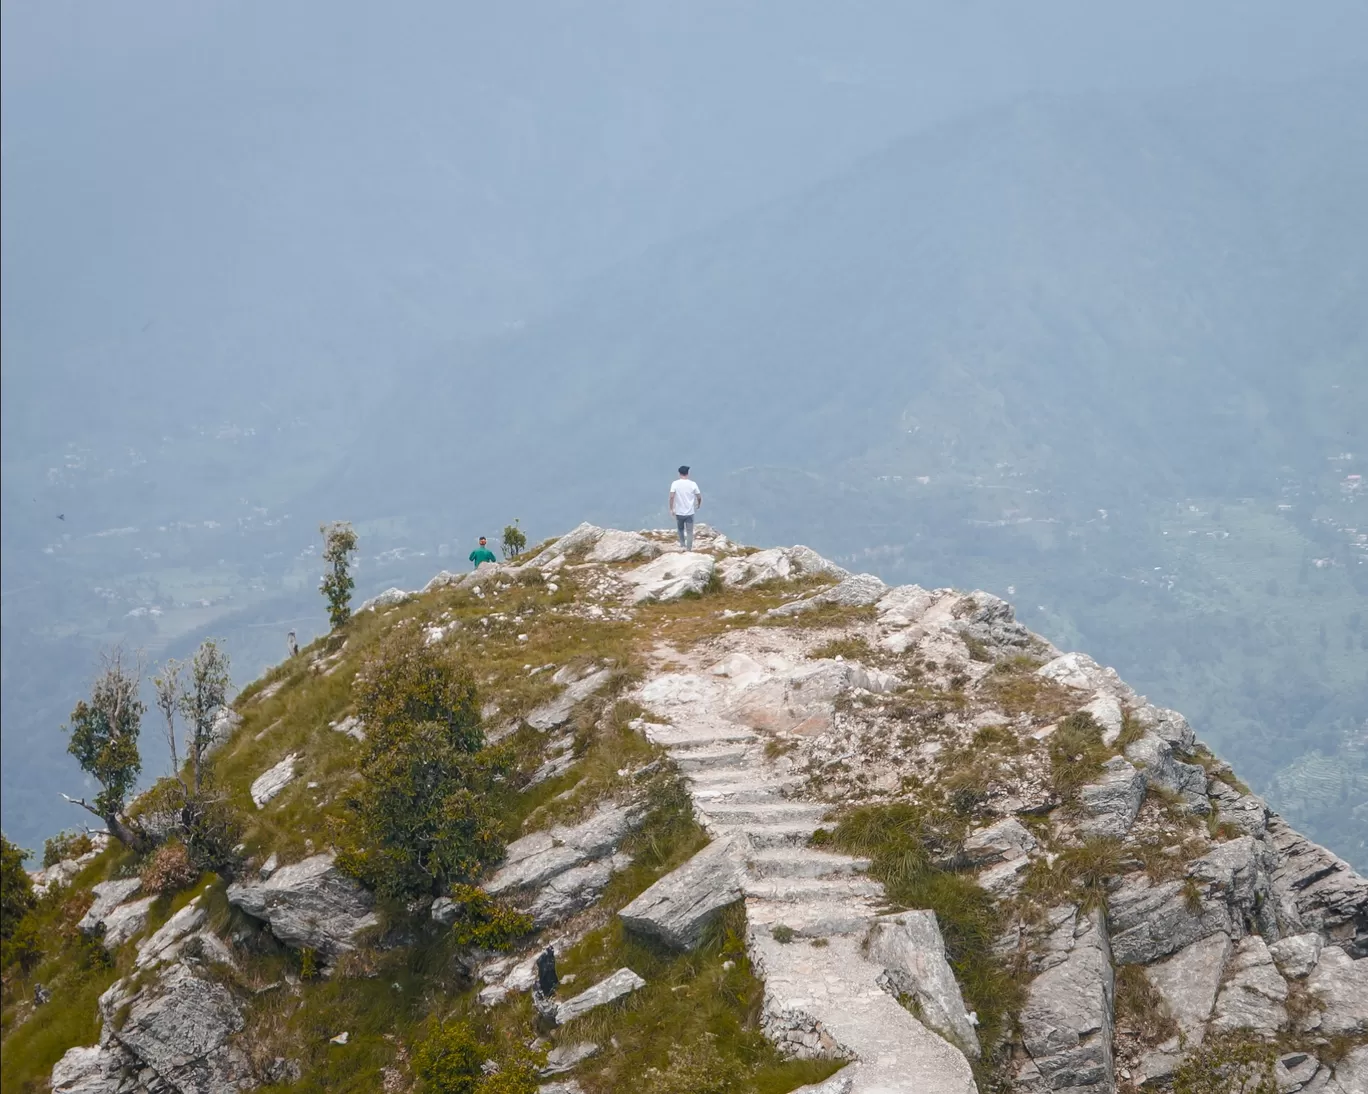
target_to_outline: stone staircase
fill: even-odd
[[[748,950],[765,986],[764,1027],[767,1035],[796,1056],[848,1058],[853,1062],[820,1089],[838,1094],[971,1094],[977,1090],[963,1053],[929,1030],[876,983],[883,969],[866,959],[861,948],[872,921],[885,907],[882,884],[867,875],[869,860],[809,847],[808,841],[829,810],[824,804],[802,798],[803,780],[765,755],[766,736],[722,717],[736,689],[708,674],[667,674],[643,686],[640,697],[654,714],[670,719],[668,725],[647,721],[638,724],[649,739],[665,748],[688,780],[698,819],[715,839],[738,835],[747,851],[742,883],[748,922]]]

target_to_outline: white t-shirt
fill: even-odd
[[[701,491],[695,482],[686,478],[679,478],[673,482],[670,491],[673,504],[673,514],[678,517],[691,516],[695,514],[698,504],[701,499]]]

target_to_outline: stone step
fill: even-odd
[[[810,823],[814,831],[830,808],[822,804],[782,800],[777,801],[733,804],[696,802],[696,811],[700,812],[713,824],[731,827],[745,827],[748,831],[774,824]]]
[[[832,877],[785,877],[747,878],[742,885],[745,895],[771,902],[798,903],[837,903],[850,899],[880,900],[883,895],[883,887],[877,880],[857,875]]]
[[[714,788],[693,788],[691,792],[694,801],[699,808],[706,810],[717,804],[737,805],[784,801],[783,786],[776,784],[738,782]]]
[[[816,825],[806,822],[768,824],[761,826],[749,824],[726,824],[709,821],[706,826],[715,839],[735,832],[744,834],[749,840],[751,848],[758,851],[777,848],[804,848]]]
[[[833,902],[813,902],[797,904],[783,901],[771,901],[756,897],[746,897],[747,920],[751,931],[762,930],[768,932],[773,927],[781,924],[790,928],[798,936],[806,939],[848,935],[862,935],[867,931],[872,921],[882,910],[876,901],[849,900]]]
[[[730,768],[739,772],[745,769],[749,749],[743,745],[733,745],[714,748],[684,751],[671,751],[671,757],[682,771],[688,773],[707,769]]]
[[[758,735],[753,731],[739,727],[708,729],[677,729],[673,727],[664,727],[649,734],[648,739],[672,752],[703,749],[725,744],[753,744],[759,741]]]
[[[810,848],[774,847],[753,852],[748,861],[748,867],[752,875],[758,877],[831,877],[853,874],[864,874],[871,866],[870,860]]]

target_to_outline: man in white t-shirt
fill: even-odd
[[[680,545],[685,551],[692,551],[694,515],[703,503],[701,491],[695,482],[689,478],[689,466],[683,465],[678,468],[679,477],[672,484],[669,495],[669,511],[675,516]]]

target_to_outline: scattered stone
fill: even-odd
[[[51,1001],[51,992],[45,985],[39,982],[34,984],[33,995],[33,1003],[35,1007],[40,1007]]]
[[[878,983],[897,998],[914,1000],[914,1012],[926,1026],[956,1045],[970,1058],[980,1056],[979,1040],[963,1002],[959,986],[945,956],[945,948],[934,911],[916,910],[878,917],[865,939],[866,954],[871,961],[884,967]]]
[[[281,792],[296,776],[295,766],[300,757],[297,753],[290,753],[275,765],[262,774],[251,784],[250,795],[257,808],[262,808]]]
[[[1287,984],[1279,973],[1263,939],[1256,935],[1241,939],[1230,962],[1228,979],[1219,992],[1210,1026],[1212,1031],[1223,1032],[1245,1028],[1259,1035],[1271,1037],[1287,1025],[1287,1013],[1284,1005],[1288,996]]]
[[[645,986],[646,981],[625,966],[585,991],[564,1002],[557,1004],[554,1012],[556,1024],[562,1025],[596,1008],[621,998]]]
[[[261,880],[266,880],[275,872],[279,864],[277,852],[272,851],[265,861],[260,867],[258,871],[258,875]]]
[[[1145,974],[1163,999],[1169,1013],[1190,1044],[1200,1044],[1213,1009],[1227,961],[1232,950],[1231,939],[1223,932],[1217,932],[1184,948],[1169,958],[1145,967]]]
[[[597,900],[613,876],[631,865],[631,855],[619,853],[568,869],[552,878],[543,886],[526,910],[532,916],[537,927],[543,927],[582,911]]]
[[[330,728],[337,732],[345,734],[358,741],[365,741],[364,727],[359,717],[351,714],[339,721],[330,723]]]
[[[745,849],[740,837],[724,837],[709,844],[684,864],[657,881],[617,913],[628,930],[655,938],[676,950],[693,950],[701,943],[707,929],[726,907],[741,899]]]
[[[267,922],[276,938],[296,948],[311,948],[326,957],[335,957],[354,948],[353,939],[359,932],[377,924],[373,895],[337,869],[333,852],[325,852],[279,869],[267,880],[255,883],[234,882],[227,890],[228,901],[250,915]]]
[[[541,1070],[540,1074],[545,1077],[566,1073],[599,1051],[599,1045],[591,1041],[582,1041],[574,1044],[559,1046],[551,1050],[547,1056],[547,1063]]]
[[[343,1031],[329,1039],[330,1043],[336,1045],[343,1046],[347,1044],[349,1040],[349,1031]]]
[[[701,594],[712,578],[716,565],[712,556],[696,552],[684,552],[664,555],[638,568],[628,571],[622,575],[632,588],[633,603],[673,601],[689,593]]]

